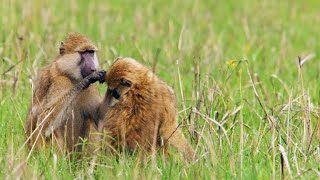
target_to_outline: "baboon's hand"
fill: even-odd
[[[96,81],[100,81],[98,82],[103,83],[105,81],[106,71],[104,70],[100,70],[102,71],[97,71],[92,73],[92,74],[89,75],[89,84],[95,83]]]
[[[102,73],[101,74],[99,81],[100,84],[104,83],[106,79],[105,80],[106,76],[106,71],[104,70],[102,70],[98,72]]]
[[[102,71],[97,71],[92,73],[89,75],[82,81],[77,85],[77,89],[82,90],[88,88],[90,84],[97,82],[95,81],[100,81],[98,82],[103,83],[105,81],[106,71],[104,70],[100,70]]]

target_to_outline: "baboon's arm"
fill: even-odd
[[[66,112],[67,108],[71,105],[72,102],[79,93],[86,88],[91,84],[97,81],[102,81],[102,80],[105,76],[105,71],[98,71],[100,72],[95,72],[91,74],[82,80],[73,87],[73,88],[66,91],[65,88],[71,87],[70,86],[64,78],[66,77],[57,78],[55,83],[59,83],[59,86],[53,86],[59,88],[52,91],[55,92],[50,95],[53,97],[58,97],[58,98],[47,105],[44,110],[45,111],[53,108],[53,111],[48,119],[51,119],[50,124],[46,130],[45,135],[45,137],[49,137],[53,131],[59,127],[64,124],[67,118],[63,117],[69,114],[67,113]],[[66,93],[61,93],[61,92],[65,92]]]

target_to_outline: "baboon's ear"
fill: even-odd
[[[65,49],[63,40],[60,44],[59,51],[60,55],[66,54],[65,53]]]
[[[122,85],[127,87],[131,87],[132,83],[131,81],[125,79],[121,79],[121,83]]]
[[[115,62],[119,60],[123,59],[123,57],[117,57],[115,60]]]

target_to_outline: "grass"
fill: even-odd
[[[315,179],[320,177],[320,94],[319,83],[320,23],[319,2],[315,0],[301,1],[261,1],[245,0],[240,2],[235,0],[225,1],[151,1],[143,0],[138,3],[131,1],[81,1],[59,2],[34,0],[30,1],[2,0],[0,6],[0,107],[0,178],[29,178],[40,177],[56,179],[86,178],[133,179],[143,178],[150,179],[267,179],[292,178]],[[59,42],[71,31],[77,31],[85,34],[99,45],[100,68],[107,69],[116,56],[130,56],[154,68],[156,73],[174,89],[178,98],[179,110],[179,122],[182,122],[182,130],[201,158],[197,164],[186,164],[180,156],[176,153],[165,161],[158,157],[155,165],[149,162],[145,168],[136,156],[99,157],[95,171],[90,173],[90,164],[85,160],[79,163],[70,162],[64,157],[57,156],[51,149],[29,154],[26,148],[22,148],[24,141],[24,126],[27,112],[31,99],[31,81],[43,66],[53,60],[57,54]],[[101,94],[105,93],[106,87],[101,84],[100,89]],[[299,66],[299,55],[301,63],[307,57],[308,61]]]

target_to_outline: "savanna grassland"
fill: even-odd
[[[206,1],[166,1],[120,1],[116,0],[106,1],[60,1],[38,0],[28,1],[0,0],[0,173],[0,178],[28,178],[42,177],[50,179],[94,178],[109,179],[239,179],[267,179],[292,178],[315,179],[320,177],[320,58],[320,2],[316,0],[298,1],[282,0],[256,1],[252,0]],[[94,170],[88,159],[77,162],[70,161],[65,157],[57,155],[51,148],[38,152],[29,152],[25,146],[24,127],[27,113],[32,97],[32,82],[41,68],[57,56],[59,44],[71,30],[88,35],[100,48],[98,55],[101,69],[107,69],[117,56],[130,56],[149,66],[174,89],[178,99],[179,111],[179,120],[182,130],[191,143],[200,159],[197,163],[187,164],[175,149],[171,149],[172,156],[164,160],[158,155],[155,161],[150,160],[145,167],[138,157],[124,154],[117,158],[113,157],[98,156]],[[106,91],[106,85],[99,85],[101,95]]]

